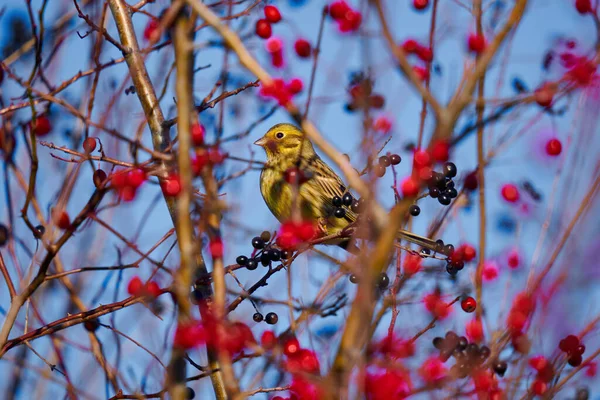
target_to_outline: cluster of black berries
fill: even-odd
[[[273,325],[277,323],[278,321],[278,315],[274,312],[270,312],[265,315],[267,316],[262,316],[264,315],[259,312],[257,312],[253,314],[253,320],[258,323],[263,321],[263,320],[268,324]]]
[[[579,338],[574,335],[568,335],[559,342],[559,349],[567,354],[568,358],[568,362],[570,366],[576,367],[582,364],[582,356],[586,348],[584,344],[580,342]]]
[[[447,256],[446,261],[446,271],[452,276],[456,276],[459,271],[463,269],[465,264],[460,254],[455,253],[455,247],[451,244],[445,244],[441,238],[436,241],[435,252],[436,252]],[[428,255],[431,253],[428,248],[421,249],[421,253]]]
[[[433,344],[436,349],[440,350],[440,359],[445,362],[451,357],[455,357],[456,363],[452,368],[459,378],[464,378],[468,376],[473,369],[479,366],[490,356],[491,352],[489,348],[485,345],[479,346],[475,343],[469,343],[467,338],[463,336],[459,337],[454,331],[448,331],[444,338],[440,337],[433,338]],[[496,373],[504,375],[506,368],[506,362],[498,370],[494,369]]]
[[[245,266],[249,270],[255,270],[260,262],[264,267],[271,266],[271,262],[276,262],[282,260],[289,259],[292,254],[290,251],[284,250],[279,250],[270,243],[271,235],[268,231],[264,231],[259,237],[254,237],[252,240],[252,246],[259,251],[255,256],[249,257],[241,255],[236,258],[236,263],[241,266]]]
[[[376,282],[376,286],[379,290],[383,291],[384,290],[389,286],[390,280],[388,275],[384,272],[382,273],[381,273]],[[352,273],[349,277],[349,281],[354,284],[358,284],[359,280],[357,276],[353,274]]]
[[[451,203],[452,199],[457,197],[458,193],[455,187],[455,182],[451,179],[457,176],[457,169],[454,163],[449,162],[444,164],[442,172],[432,172],[432,176],[428,181],[429,195],[433,198],[437,198],[439,203],[443,205],[448,205]]]
[[[396,165],[400,164],[401,160],[401,156],[397,154],[393,154],[379,157],[378,162],[374,167],[374,172],[376,176],[382,178],[385,174],[387,166],[388,167],[391,165]]]
[[[353,205],[356,201],[357,205],[356,208],[358,208],[358,201],[354,199],[351,193],[344,193],[343,197],[335,196],[332,199],[332,203],[336,208],[334,211],[334,216],[337,218],[344,218],[346,215],[346,210],[343,206],[352,208]]]

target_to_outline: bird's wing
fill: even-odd
[[[342,197],[348,190],[341,179],[321,158],[316,155],[301,162],[300,168],[311,172],[313,176],[308,184],[313,183],[321,195],[323,201],[328,209],[336,209],[332,202],[333,197],[337,196]],[[358,216],[348,208],[346,208],[346,214],[345,219],[349,222],[355,222]]]

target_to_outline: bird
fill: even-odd
[[[264,135],[253,143],[264,149],[267,160],[262,169],[260,176],[260,191],[267,206],[273,215],[282,223],[290,220],[295,206],[303,220],[319,221],[327,236],[334,236],[357,221],[358,217],[355,207],[345,207],[343,212],[336,215],[340,199],[350,192],[340,177],[317,154],[311,141],[299,127],[289,123],[280,123],[271,127]],[[437,242],[400,229],[398,237],[425,248],[435,251]],[[350,244],[350,237],[337,237],[323,244],[336,245],[350,252],[356,252],[356,247]],[[299,179],[296,174],[296,181],[289,179],[291,171],[301,175]],[[336,197],[338,204],[333,204]]]

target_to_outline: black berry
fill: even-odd
[[[491,354],[491,350],[487,346],[483,345],[479,350],[480,356],[483,360],[487,359],[490,355]]]
[[[186,398],[187,400],[191,400],[195,398],[195,392],[192,388],[188,387],[186,387]]]
[[[379,159],[379,164],[385,168],[386,167],[390,166],[391,162],[390,158],[387,156],[381,156]]]
[[[277,249],[271,249],[270,252],[270,256],[272,261],[276,262],[280,260],[281,258],[281,251]]]
[[[454,251],[454,246],[451,244],[446,244],[443,249],[443,253],[447,255],[451,255]]]
[[[374,172],[376,176],[380,178],[384,176],[386,171],[386,168],[380,164],[379,164],[374,167]]]
[[[451,197],[446,194],[447,193],[442,193],[438,198],[439,203],[443,205],[449,205],[451,202]]]
[[[270,250],[267,250],[262,253],[260,257],[260,261],[263,266],[269,266],[271,262],[271,255]]]
[[[458,193],[456,189],[454,188],[450,188],[444,193],[447,195],[451,198],[456,198],[458,195]]]
[[[340,207],[340,208],[335,209],[334,214],[335,217],[337,218],[341,218],[345,217],[346,213],[345,209]]]
[[[429,189],[429,193],[430,197],[434,198],[438,198],[440,196],[441,192],[437,187],[432,187]]]
[[[341,207],[343,203],[342,202],[342,198],[341,198],[338,196],[334,196],[332,199],[332,204],[336,207]]]
[[[264,318],[262,314],[259,312],[257,312],[253,314],[253,320],[258,323],[258,322],[262,322]]]
[[[285,259],[284,260],[288,259],[292,256],[292,252],[287,250],[283,250],[282,252],[281,250],[281,259]]]
[[[432,342],[434,347],[437,349],[441,349],[443,347],[444,339],[441,337],[435,337]]]
[[[418,205],[412,204],[409,209],[409,213],[413,216],[418,216],[420,213],[420,208]]]
[[[358,282],[358,277],[356,275],[352,274],[349,277],[349,281],[354,284],[357,284]]]
[[[439,253],[441,253],[443,251],[444,247],[444,243],[442,239],[438,239],[437,241],[436,239],[435,251]]]
[[[456,275],[458,272],[458,270],[450,264],[448,264],[447,263],[446,268],[447,273],[451,275],[452,276]]]
[[[468,344],[468,341],[466,337],[462,336],[459,339],[457,346],[457,349],[462,350],[460,351],[465,350]]]
[[[390,282],[390,280],[387,274],[385,273],[381,273],[377,283],[378,288],[382,290],[385,290],[388,286]]]
[[[347,206],[351,206],[353,204],[354,200],[354,199],[352,195],[353,194],[347,193],[343,195],[342,201],[343,205]]]
[[[99,327],[100,325],[98,319],[94,318],[95,319],[86,320],[84,323],[84,327],[87,331],[91,332],[95,332]]]
[[[392,154],[390,157],[390,161],[392,165],[396,165],[400,164],[401,161],[401,157],[397,154]]]
[[[457,169],[455,164],[450,162],[447,163],[443,165],[443,172],[446,177],[451,177],[449,178],[455,177],[457,173]]]
[[[4,225],[1,225],[0,223],[0,246],[5,246],[9,239],[9,232],[8,228]]]
[[[256,260],[254,259],[250,259],[247,261],[246,268],[249,270],[255,270],[258,266],[258,264]]]
[[[493,365],[493,369],[495,373],[501,377],[503,377],[507,369],[507,363],[503,361],[496,361]]]
[[[262,238],[258,237],[254,237],[252,240],[252,246],[256,249],[261,249],[265,247],[265,242]]]
[[[278,321],[278,316],[277,314],[273,312],[269,312],[265,317],[265,322],[268,324],[273,325],[277,323]]]
[[[39,225],[35,227],[35,231],[37,231],[33,234],[37,237],[41,237],[45,233],[45,229],[43,225]]]
[[[236,263],[241,266],[243,266],[247,265],[248,261],[248,257],[241,255],[236,258]]]

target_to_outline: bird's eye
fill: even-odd
[[[279,132],[276,134],[276,138],[278,139],[282,139],[284,136],[285,135],[281,132]]]

